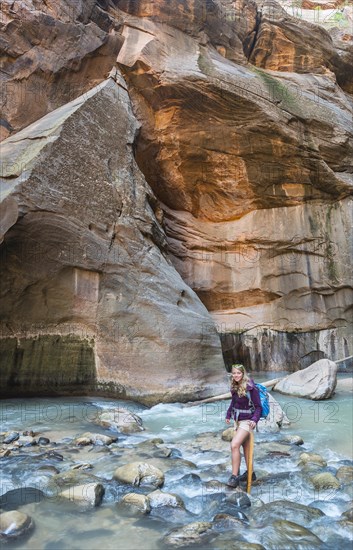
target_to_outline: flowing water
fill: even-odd
[[[201,516],[203,491],[195,474],[200,475],[203,480],[214,480],[216,476],[227,477],[230,466],[229,452],[216,447],[206,452],[192,446],[196,437],[205,432],[220,432],[226,428],[224,418],[229,401],[186,407],[181,404],[162,404],[149,408],[134,403],[98,398],[10,399],[1,403],[2,432],[14,430],[31,430],[57,443],[59,452],[64,448],[64,462],[54,458],[45,460],[36,457],[38,446],[32,447],[19,455],[2,459],[1,495],[14,488],[29,487],[46,489],[50,481],[49,473],[37,466],[47,464],[61,471],[69,469],[76,464],[86,462],[93,465],[92,473],[104,480],[106,491],[103,503],[98,509],[80,511],[77,506],[65,504],[47,491],[45,501],[21,505],[21,509],[35,520],[35,528],[30,537],[10,543],[9,547],[47,550],[63,548],[91,550],[101,547],[126,550],[140,548],[150,549],[159,548],[161,539],[173,526],[160,517],[125,515],[116,504],[124,493],[136,491],[130,487],[111,482],[113,472],[119,465],[119,453],[123,447],[134,448],[139,442],[156,437],[163,439],[165,445],[173,449],[174,455],[193,462],[196,467],[177,468],[166,471],[163,491],[177,493],[182,497],[190,514],[196,514],[180,523],[210,519],[216,510],[212,509],[209,517]],[[305,451],[317,451],[328,461],[328,467],[351,463],[353,456],[352,412],[352,392],[343,384],[332,400],[317,402],[274,394],[284,409],[291,423],[282,433],[299,435],[305,440]],[[104,446],[75,448],[69,441],[83,432],[110,433],[93,423],[102,410],[121,405],[136,413],[142,418],[145,431],[122,437],[108,450]],[[292,482],[282,481],[280,494],[258,494],[264,502],[286,497],[308,505],[319,498],[299,481],[301,491],[293,498],[293,480],[298,469],[284,456],[281,460],[271,459],[260,464],[270,475],[282,470],[292,470]],[[347,509],[353,494],[336,495],[331,492],[320,496],[321,508],[328,517],[318,531],[323,541],[327,523]],[[271,441],[271,435],[257,434],[257,440]],[[211,541],[207,548],[224,548]],[[264,377],[258,377],[256,381],[263,381]],[[341,533],[343,542],[347,534]],[[255,534],[252,542],[258,542]]]

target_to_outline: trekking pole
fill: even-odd
[[[254,436],[253,431],[250,431],[249,438],[250,436],[249,445],[249,450],[248,465],[247,482],[247,493],[250,494],[252,481],[253,465],[253,461],[254,441]]]

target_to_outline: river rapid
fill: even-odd
[[[240,492],[229,489],[225,483],[230,474],[229,442],[221,440],[222,432],[227,428],[224,419],[229,400],[189,407],[179,404],[162,404],[149,408],[135,403],[92,398],[13,399],[1,402],[2,432],[27,432],[38,444],[19,447],[13,446],[10,454],[0,459],[2,469],[1,486],[2,504],[5,510],[17,509],[32,518],[33,527],[18,538],[6,540],[8,548],[93,550],[101,547],[125,550],[140,548],[148,549],[183,548],[241,549],[330,548],[350,549],[352,545],[352,516],[341,516],[353,506],[352,472],[353,468],[352,401],[352,382],[344,375],[340,375],[337,391],[332,400],[317,402],[274,394],[292,424],[275,433],[258,432],[255,437],[255,469],[258,479],[253,484],[250,500]],[[118,467],[132,461],[150,462],[164,473],[163,492],[180,495],[183,506],[157,505],[146,513],[135,507],[122,506],[122,498],[129,493],[150,495],[157,487],[147,485],[136,486],[113,479],[113,474]],[[57,491],[53,491],[53,479],[74,469],[78,474],[76,485],[84,483],[85,476],[92,476],[102,484],[105,491],[101,505],[97,507],[83,507],[60,497]],[[112,410],[120,406],[138,415],[142,420],[144,431],[123,435],[96,424],[102,412]],[[108,445],[100,444],[77,445],[76,438],[86,432],[117,436],[118,440]],[[325,473],[339,480],[337,486],[319,488],[312,482],[313,477]],[[322,461],[303,463],[302,453],[314,453],[321,456]],[[21,488],[22,495],[9,504],[6,499],[6,493]],[[185,534],[182,530],[185,525],[199,523],[195,532]],[[305,441],[303,445],[294,444],[293,436],[299,436]],[[39,443],[39,436],[50,440]],[[263,381],[264,377],[258,376],[256,381]]]

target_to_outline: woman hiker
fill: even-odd
[[[232,399],[226,414],[226,423],[229,424],[232,416],[235,423],[234,428],[235,432],[231,444],[232,474],[228,480],[227,485],[234,488],[238,486],[240,481],[247,481],[247,471],[243,474],[239,476],[241,458],[240,453],[240,447],[243,447],[246,464],[248,468],[250,444],[250,432],[253,431],[260,418],[262,409],[259,393],[253,380],[249,378],[244,366],[240,364],[232,365],[231,375],[232,375],[231,389]],[[252,481],[256,480],[255,471],[252,475]]]

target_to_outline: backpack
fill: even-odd
[[[266,419],[270,412],[269,397],[269,395],[266,387],[258,383],[254,384],[257,389],[258,389],[261,403],[262,410],[260,419],[261,418],[265,418]],[[250,392],[246,392],[250,403],[253,407],[253,404],[250,396]]]

